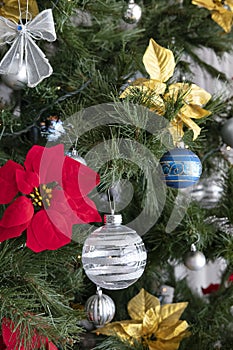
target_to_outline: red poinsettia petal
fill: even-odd
[[[220,285],[218,284],[211,284],[206,288],[202,288],[203,295],[204,294],[209,294],[213,292],[216,292],[219,288]]]
[[[6,350],[6,346],[3,339],[3,336],[0,336],[0,350]]]
[[[57,182],[61,185],[62,168],[64,160],[64,144],[60,144],[49,148],[36,145],[31,148],[27,154],[26,158],[24,163],[26,170],[36,173],[39,177],[40,184],[47,184],[53,182]]]
[[[62,186],[64,190],[70,197],[75,198],[85,197],[90,191],[98,185],[100,180],[98,175],[95,171],[88,167],[71,158],[67,156],[65,158],[64,165],[62,171]]]
[[[30,221],[34,213],[34,209],[30,199],[24,196],[19,196],[21,197],[16,198],[14,202],[7,207],[1,220],[0,221],[0,226],[8,228],[17,226],[22,225]]]
[[[29,199],[24,196],[19,197],[6,209],[2,218],[0,221],[0,243],[8,239],[14,238],[20,236],[22,233],[29,225],[34,213],[34,209]]]
[[[40,170],[39,174],[40,178],[40,183],[43,184],[47,184],[52,182],[56,182],[61,185],[62,185],[61,181],[62,177],[62,170],[65,158],[64,153],[64,144],[60,144],[55,146],[48,148],[45,147],[42,154],[40,165]]]
[[[46,350],[58,350],[58,349],[52,342],[48,341],[47,337],[46,340]]]
[[[229,281],[233,282],[233,274],[231,274],[228,279],[228,281]]]
[[[38,333],[35,329],[34,331],[34,334],[30,341],[27,345],[26,350],[32,350],[39,349],[44,345],[46,344],[46,338]]]
[[[26,345],[23,338],[22,341],[20,335],[23,333],[27,332],[27,328],[21,329],[19,328],[21,327],[15,328],[14,323],[10,319],[4,318],[2,322],[2,333],[4,342],[7,346],[6,350],[33,350],[41,348],[41,346],[45,344],[46,343],[46,339],[44,336],[40,336],[36,330],[33,331],[33,335],[29,341],[28,340]]]
[[[25,350],[23,346],[20,346],[19,348],[18,344],[20,343],[20,333],[19,329],[14,329],[14,324],[11,320],[4,318],[2,322],[2,334],[5,345],[6,343],[7,349],[8,350],[13,350],[17,348],[17,350]]]
[[[83,198],[78,199],[80,200],[74,200],[71,198],[68,199],[69,204],[73,211],[76,213],[77,217],[76,223],[78,224],[94,222],[99,222],[103,221],[95,206],[94,202],[87,197]]]
[[[65,216],[67,221],[69,220],[69,221],[71,225],[75,223],[76,223],[77,217],[76,213],[73,212],[72,208],[71,208],[66,195],[64,191],[62,190],[54,189],[52,192],[52,198],[50,203],[50,207],[46,210],[48,215],[49,216],[51,221],[53,221],[53,219],[50,215],[50,211],[52,210],[52,214],[54,212],[58,212],[64,216]],[[54,218],[55,220],[54,225],[56,225],[56,217]]]
[[[0,242],[2,242],[9,239],[19,237],[22,233],[22,232],[26,230],[30,223],[30,221],[26,223],[25,224],[13,227],[8,228],[0,226]]]
[[[54,222],[56,222],[56,227],[53,223],[48,216],[45,210],[41,210],[34,216],[27,230],[27,241],[26,243],[28,248],[35,252],[40,252],[46,250],[55,250],[71,242],[72,226],[67,223],[63,215],[57,212],[50,211],[51,218],[54,218]],[[57,229],[58,226],[61,230]]]
[[[0,204],[6,204],[10,202],[16,195],[18,193],[18,189],[16,179],[16,170],[19,169],[23,170],[23,167],[15,162],[11,160],[9,160],[0,169],[0,189],[1,187],[0,196]]]
[[[58,212],[63,215],[67,223],[68,223],[72,226],[74,224],[83,224],[93,222],[101,222],[102,220],[96,208],[94,203],[88,197],[84,198],[74,199],[69,197],[64,191],[58,190],[53,190],[53,195],[50,208],[47,211],[48,216],[55,226],[57,226],[56,217],[52,217],[50,212],[52,209],[52,213]],[[60,229],[59,227],[56,228]]]
[[[40,163],[44,147],[42,146],[34,145],[28,152],[25,159],[24,165],[26,170],[29,171],[36,173],[38,176],[39,174]]]
[[[34,187],[38,187],[39,185],[39,179],[37,174],[33,172],[30,171],[18,170],[16,172],[16,179],[19,191],[23,193],[24,194],[28,194],[32,192]]]

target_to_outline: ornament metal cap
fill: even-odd
[[[108,225],[108,224],[119,225],[122,223],[122,215],[120,214],[105,214],[104,217],[104,223]]]
[[[193,244],[191,244],[191,250],[192,252],[196,252],[197,250],[196,246],[193,242]]]

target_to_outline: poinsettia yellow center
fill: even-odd
[[[51,204],[52,195],[52,191],[53,189],[44,184],[40,186],[40,189],[37,187],[34,188],[32,193],[29,194],[29,198],[30,197],[35,208],[38,209],[42,207],[43,205],[47,207],[48,208]]]

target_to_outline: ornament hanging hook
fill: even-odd
[[[198,233],[196,233],[197,238],[195,242],[191,244],[191,251],[196,251],[197,249],[196,250],[196,245],[200,240],[200,234]]]
[[[113,194],[112,196],[110,192],[111,187],[109,188],[108,188],[107,192],[108,196],[108,199],[110,207],[111,214],[114,215],[115,211],[115,202]]]
[[[21,4],[20,0],[18,0],[18,4],[19,16],[19,21],[22,26],[23,22],[23,13],[25,13],[25,22],[31,21],[32,17],[32,16],[29,12],[29,0],[26,1],[26,10],[24,11],[22,11]]]

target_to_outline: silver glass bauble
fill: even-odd
[[[201,269],[205,266],[206,262],[206,259],[203,253],[199,251],[197,251],[195,244],[192,244],[191,247],[191,251],[186,254],[184,261],[185,266],[189,269],[193,271],[197,271]]]
[[[199,202],[200,206],[207,209],[215,208],[218,203],[221,199],[224,191],[224,184],[219,177],[219,172],[218,174],[214,174],[212,175],[208,178],[201,179],[197,184],[190,188],[189,188],[185,191],[182,192],[188,194],[191,196],[192,200]]]
[[[226,121],[223,126],[221,130],[221,135],[224,143],[233,148],[233,117],[232,117]]]
[[[122,215],[105,215],[105,225],[97,229],[89,235],[84,243],[82,254],[82,259],[83,267],[89,279],[98,286],[106,289],[115,290],[123,289],[128,287],[134,283],[140,278],[144,271],[146,263],[147,255],[143,241],[137,232],[126,226],[121,225],[122,219]]]
[[[72,151],[70,151],[66,152],[66,155],[83,164],[83,165],[87,165],[87,164],[84,158],[81,157],[78,153],[76,149],[72,149]]]
[[[101,288],[97,287],[97,291],[96,295],[91,296],[87,301],[85,305],[85,309],[87,316],[88,320],[92,322],[95,326],[95,327],[99,327],[103,326],[108,323],[112,320],[115,314],[115,305],[112,299],[107,295],[102,293],[102,292]]]
[[[142,12],[142,11],[141,7],[137,4],[135,4],[134,0],[129,0],[129,3],[128,3],[126,8],[124,8],[123,15],[123,17],[122,17],[125,22],[129,24],[133,24],[138,23],[141,18]]]
[[[17,74],[2,74],[1,77],[2,80],[6,85],[14,90],[20,90],[24,89],[27,85],[28,81],[27,71],[25,62],[23,62],[21,66],[17,72]]]
[[[223,157],[219,155],[211,157],[209,169],[204,171],[200,180],[195,185],[185,189],[181,190],[184,194],[192,198],[192,200],[198,202],[202,208],[210,209],[215,208],[222,199],[224,193],[224,189],[226,184],[226,175],[228,171],[229,165]]]

